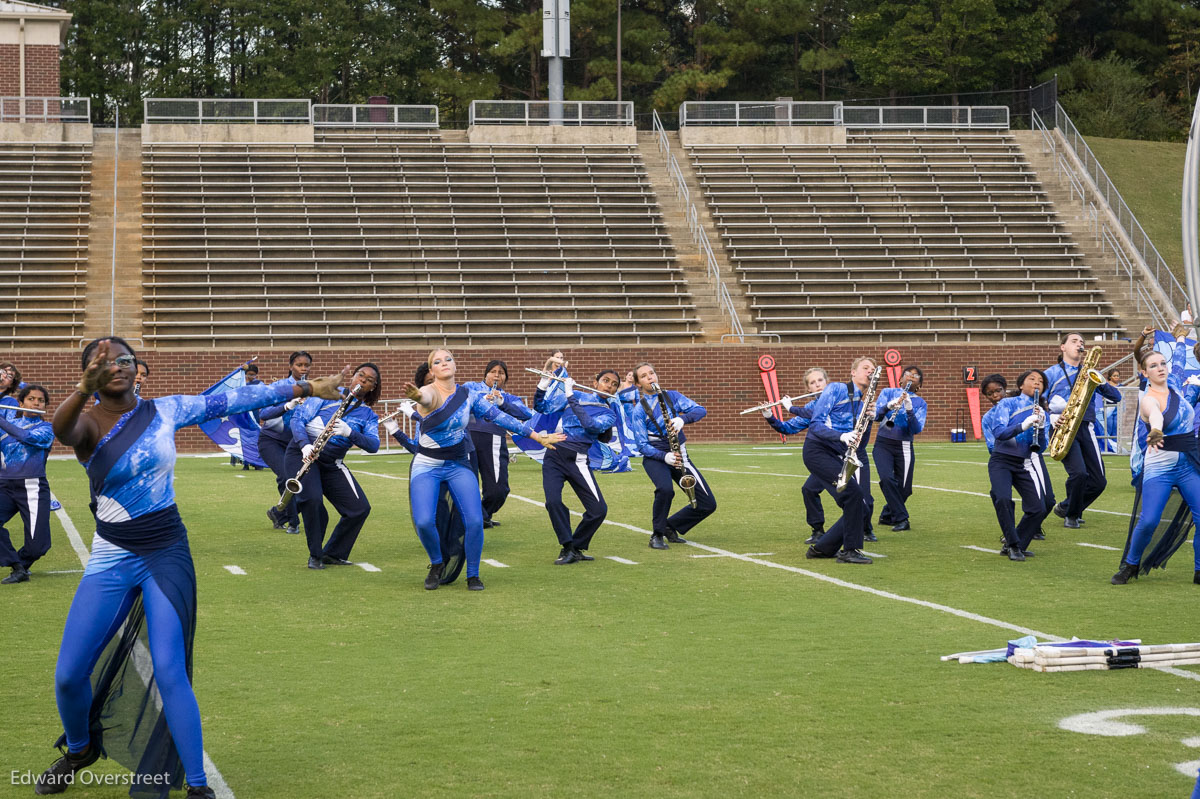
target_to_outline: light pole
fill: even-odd
[[[621,8],[621,0],[617,0],[617,25],[616,48],[616,72],[617,94],[616,99],[619,104],[622,100],[622,31]]]

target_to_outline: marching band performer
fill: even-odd
[[[412,517],[419,537],[430,559],[430,568],[423,584],[428,591],[438,588],[444,565],[436,522],[438,500],[443,486],[448,486],[466,528],[467,585],[469,590],[484,590],[479,574],[483,543],[482,509],[477,479],[469,461],[469,439],[466,430],[470,416],[498,424],[506,430],[534,439],[548,449],[564,439],[564,435],[535,431],[529,422],[519,422],[488,401],[482,392],[470,390],[455,383],[456,363],[448,350],[440,348],[432,351],[427,360],[434,382],[419,389],[412,383],[404,384],[405,395],[416,403],[421,425],[418,454],[414,457],[410,473],[410,498]]]
[[[643,465],[655,488],[652,510],[652,533],[649,546],[655,549],[668,549],[667,542],[686,543],[682,536],[714,512],[717,504],[710,488],[700,472],[687,456],[683,431],[685,424],[697,422],[706,416],[707,410],[676,390],[665,391],[667,407],[661,407],[660,394],[653,389],[659,381],[652,364],[643,362],[634,367],[634,379],[638,394],[631,418],[633,431],[643,458]],[[683,478],[687,473],[695,479],[696,508],[689,504],[668,518],[674,495],[675,483]],[[668,433],[668,425],[674,429],[682,456],[682,463],[671,449]]]
[[[869,485],[869,468],[866,450],[870,437],[870,423],[858,443],[857,455],[862,465],[843,491],[837,491],[836,484],[842,469],[847,446],[851,443],[857,418],[862,410],[862,401],[875,368],[874,360],[861,356],[852,363],[850,383],[829,383],[815,403],[802,455],[806,468],[820,481],[822,488],[831,494],[842,511],[842,517],[807,550],[806,558],[836,558],[840,563],[869,564],[873,562],[861,550],[864,533],[864,514],[867,510],[865,485]]]
[[[1084,412],[1080,428],[1063,463],[1068,476],[1066,484],[1067,499],[1053,507],[1054,513],[1064,519],[1064,527],[1075,529],[1079,528],[1083,511],[1103,493],[1107,484],[1100,448],[1094,433],[1095,405],[1090,403]],[[1077,379],[1085,348],[1082,335],[1070,332],[1063,337],[1060,347],[1062,353],[1058,362],[1044,372],[1049,383],[1047,391],[1050,413],[1062,414]],[[1095,392],[1114,402],[1120,402],[1121,392],[1102,382]]]
[[[567,376],[563,391],[547,400],[547,391],[553,381],[543,376],[535,395],[535,411],[546,414],[561,413],[561,431],[566,437],[554,450],[548,450],[542,462],[542,478],[547,511],[561,550],[554,564],[564,565],[595,559],[587,553],[592,538],[606,517],[608,508],[595,478],[589,459],[590,448],[603,436],[610,435],[619,418],[599,395],[588,392],[576,394],[575,381]],[[569,483],[584,507],[583,517],[577,526],[572,530],[569,510],[562,500],[563,483]],[[596,388],[606,376],[605,385],[616,386],[615,373],[602,373],[596,377]]]
[[[803,407],[795,405],[795,401],[789,396],[782,396],[781,405],[791,414],[790,418],[782,420],[777,418],[771,408],[764,408],[762,413],[769,425],[777,432],[783,435],[794,435],[809,428],[816,399],[812,399]],[[811,529],[810,537],[804,542],[809,545],[814,544],[824,533],[824,515],[820,497],[822,482],[810,473],[801,489],[802,499],[806,513],[806,520]],[[822,392],[828,383],[825,371],[817,366],[809,369],[805,374],[805,384],[809,393]]]
[[[1047,414],[1041,404],[1034,405],[1034,396],[1043,391],[1046,379],[1039,370],[1030,370],[1021,375],[1018,381],[1019,393],[1013,397],[999,399],[983,417],[982,426],[989,452],[988,472],[991,485],[991,497],[1003,537],[1001,553],[1013,561],[1023,561],[1034,553],[1028,551],[1029,544],[1049,511],[1045,500],[1046,490],[1042,474],[1030,460],[1031,454],[1049,445]],[[1023,518],[1019,524],[1015,523],[1012,493],[1014,486],[1022,499]],[[995,384],[990,376],[984,380],[983,389]]]
[[[498,527],[500,523],[492,518],[504,505],[510,490],[508,478],[509,460],[507,431],[498,425],[473,417],[468,427],[473,447],[472,461],[480,475],[484,529]],[[508,378],[507,365],[501,360],[492,360],[487,365],[483,381],[463,384],[470,392],[483,392],[490,403],[497,405],[506,414],[520,421],[529,421],[533,414],[524,404],[522,399],[503,390]]]
[[[346,392],[359,388],[360,396],[349,401],[348,410],[334,423],[333,434],[320,452],[315,452],[312,443],[323,431],[345,399],[306,402],[295,409],[290,422],[292,440],[287,449],[285,459],[288,472],[293,475],[299,472],[303,462],[316,461],[300,481],[304,489],[293,498],[303,519],[309,553],[308,568],[321,571],[327,565],[350,565],[349,556],[371,510],[371,506],[360,486],[342,460],[352,445],[370,454],[379,450],[378,418],[372,408],[381,393],[381,378],[378,366],[368,362],[357,366]],[[341,517],[326,543],[325,536],[329,515],[323,499],[327,497]]]
[[[16,396],[22,385],[21,374],[15,365],[9,362],[2,362],[0,366],[0,406],[11,406],[15,408],[20,404]],[[11,419],[15,414],[10,410],[5,410],[1,415]]]
[[[51,540],[49,518],[51,499],[46,473],[46,463],[54,438],[51,424],[43,415],[19,413],[12,420],[0,414],[0,453],[3,463],[0,473],[0,567],[11,567],[11,573],[0,582],[7,585],[30,580],[30,567],[51,548]],[[41,385],[27,384],[18,394],[19,407],[45,411],[48,405],[48,391]],[[2,526],[19,513],[24,527],[24,543],[19,552],[13,548],[8,531]]]
[[[287,470],[286,451],[292,439],[290,422],[295,409],[302,401],[301,397],[259,411],[260,431],[258,446],[260,456],[276,476],[277,490],[280,495],[284,493],[286,481],[295,473]],[[288,534],[298,534],[300,521],[296,503],[292,501],[281,515],[274,506],[268,507],[267,514],[276,529],[285,529]],[[293,385],[305,379],[312,365],[312,357],[307,351],[295,351],[289,358],[289,375],[283,381]]]
[[[1182,378],[1186,356],[1185,337],[1180,330],[1170,367],[1162,353],[1151,349],[1138,364],[1148,384],[1139,405],[1139,418],[1148,429],[1141,467],[1141,509],[1119,570],[1110,580],[1113,585],[1123,585],[1149,569],[1142,569],[1144,553],[1158,526],[1172,489],[1178,489],[1194,518],[1200,515],[1200,453],[1195,431],[1195,411],[1183,392]],[[1194,538],[1194,583],[1200,584],[1200,542]]]
[[[878,428],[872,455],[886,503],[879,520],[881,524],[891,524],[893,531],[910,530],[909,517],[905,502],[911,496],[915,461],[914,436],[922,432],[927,416],[926,401],[917,395],[923,385],[923,372],[918,366],[907,366],[899,381],[899,388],[887,388],[882,390],[876,403],[876,423],[883,422]],[[911,389],[907,393],[903,387],[910,385]]]
[[[147,362],[142,359],[138,358],[135,362],[137,372],[135,380],[135,392],[139,396],[143,396],[147,380],[150,375],[150,368]]]
[[[82,375],[76,389],[55,411],[53,429],[59,440],[71,447],[89,474],[97,529],[90,556],[67,617],[56,669],[55,694],[64,729],[65,753],[36,780],[36,794],[60,793],[73,782],[77,772],[95,762],[103,751],[101,714],[106,721],[137,716],[140,729],[161,731],[133,742],[134,760],[124,763],[144,777],[169,774],[177,787],[181,760],[190,799],[212,799],[214,792],[206,784],[200,715],[191,682],[192,643],[196,619],[196,579],[185,528],[175,503],[173,474],[176,430],[211,419],[263,407],[296,396],[334,397],[344,374],[297,385],[278,384],[243,387],[221,394],[141,399],[134,394],[135,356],[128,344],[115,336],[91,342],[82,353]],[[103,669],[94,695],[90,675],[106,645],[129,615],[123,636],[136,636],[144,613],[154,677],[143,682],[135,668],[125,666]],[[164,741],[157,708],[161,708],[171,738]],[[129,728],[110,733],[125,737],[124,751],[133,738]],[[96,391],[101,398],[89,411],[82,410]],[[112,704],[128,702],[125,712],[114,712]],[[160,701],[151,699],[151,685]],[[124,653],[133,653],[132,640]]]

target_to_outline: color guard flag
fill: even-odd
[[[267,466],[259,455],[257,443],[260,430],[259,422],[252,412],[242,412],[200,423],[199,427],[213,442],[225,452],[242,460],[249,465],[262,468]],[[244,370],[240,366],[203,392],[204,395],[225,393],[246,385]]]

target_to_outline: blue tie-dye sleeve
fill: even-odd
[[[479,420],[495,424],[514,434],[530,437],[534,431],[532,424],[520,421],[507,414],[497,406],[486,400],[483,393],[471,392],[469,401],[472,413]]]
[[[294,386],[280,381],[273,384],[247,385],[225,393],[194,396],[176,395],[154,401],[161,410],[165,406],[171,408],[174,427],[178,429],[210,420],[275,404],[282,400],[291,398],[294,393]]]
[[[352,444],[369,453],[376,453],[381,445],[378,435],[378,418],[374,410],[366,406],[360,406],[351,413],[343,417],[352,428],[352,433],[349,439]]]
[[[23,427],[9,420],[3,416],[0,416],[0,429],[24,445],[41,449],[48,449],[53,445],[54,437],[52,426],[49,422],[40,422],[28,427]]]

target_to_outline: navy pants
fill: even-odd
[[[584,550],[588,549],[592,538],[606,517],[608,508],[588,462],[588,451],[580,453],[570,451],[560,446],[555,449],[547,450],[542,465],[543,486],[547,511],[560,546]],[[570,512],[562,500],[563,483],[569,483],[584,507],[583,518],[572,532]]]
[[[50,492],[47,479],[43,476],[30,478],[0,480],[0,567],[21,565],[27,569],[50,549],[51,543],[49,518],[50,510]],[[15,550],[5,526],[16,514],[20,514],[24,528],[24,543],[19,551]]]
[[[814,531],[824,527],[825,518],[820,496],[822,490],[822,485],[820,480],[810,475],[801,488],[801,493],[806,515],[806,522]]]
[[[1042,472],[1032,460],[1002,454],[992,453],[988,463],[988,470],[991,487],[991,497],[1003,537],[1008,545],[1024,551],[1028,546],[1050,509],[1045,500],[1045,492]],[[1023,517],[1018,524],[1015,519],[1014,504],[1010,498],[1015,487],[1022,500]]]
[[[1082,514],[1103,492],[1107,485],[1104,466],[1091,422],[1083,421],[1072,445],[1063,461],[1068,476],[1066,483],[1066,514],[1068,518],[1078,519]]]
[[[683,535],[714,512],[717,507],[716,500],[701,473],[691,461],[687,462],[688,473],[696,479],[695,491],[697,506],[693,509],[689,503],[673,515],[668,517],[675,494],[675,485],[684,475],[683,469],[669,466],[662,460],[644,456],[642,464],[655,487],[652,509],[652,528],[655,535],[667,535],[672,530]]]
[[[877,438],[872,453],[878,476],[880,488],[887,504],[880,515],[880,523],[885,524],[896,524],[908,520],[909,516],[906,506],[906,500],[912,493],[912,483],[915,464],[915,455],[912,442],[886,438]]]
[[[865,447],[859,450],[859,457],[863,464],[857,471],[855,477],[842,492],[837,492],[836,485],[843,463],[844,451],[836,451],[822,440],[810,436],[806,441],[803,450],[803,461],[811,476],[820,482],[822,489],[831,493],[842,512],[842,516],[824,534],[814,546],[820,551],[829,554],[834,554],[839,548],[847,550],[862,549],[865,515],[868,510],[867,498],[869,494],[864,487],[870,484]]]
[[[509,460],[506,436],[471,430],[470,434],[473,446],[472,465],[479,474],[481,490],[481,499],[484,523],[489,523],[493,515],[499,511],[506,502],[510,490],[508,474]]]
[[[361,488],[341,459],[331,460],[319,457],[301,481],[302,491],[293,499],[303,520],[310,556],[319,559],[326,556],[348,560],[352,549],[371,510],[371,506]],[[301,449],[293,442],[287,449],[287,467],[293,475],[299,470],[302,463]],[[326,543],[325,535],[330,515],[323,500],[327,498],[341,517]]]
[[[277,488],[280,495],[284,492],[286,481],[295,475],[295,471],[288,473],[286,453],[289,441],[282,441],[267,435],[260,434],[258,444],[260,456],[276,476]],[[299,515],[294,502],[289,504],[283,513],[287,523],[294,526],[299,524]]]

